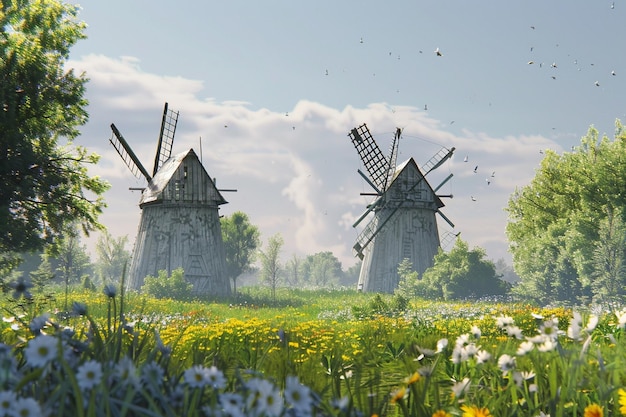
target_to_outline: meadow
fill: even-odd
[[[341,290],[279,290],[274,300],[265,288],[244,288],[235,302],[165,300],[123,293],[112,285],[99,292],[72,290],[66,299],[62,291],[45,294],[6,293],[2,299],[3,319],[0,325],[0,415],[97,416],[345,416],[578,416],[589,417],[626,415],[626,311],[616,306],[559,307],[549,308],[492,300],[447,303]]]

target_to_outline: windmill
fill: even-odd
[[[146,276],[158,276],[159,270],[166,270],[169,276],[174,269],[182,267],[187,281],[193,284],[193,292],[198,295],[224,296],[230,294],[230,282],[225,273],[225,257],[218,210],[220,205],[226,203],[215,183],[207,173],[193,149],[171,156],[179,113],[169,109],[165,102],[153,169],[151,175],[145,168],[115,125],[111,124],[112,134],[110,142],[133,174],[138,178],[145,177],[148,186],[138,189],[143,192],[140,201],[141,217],[138,232],[135,242],[127,284],[129,289],[140,290]]]
[[[365,212],[352,224],[355,228],[372,212],[373,216],[360,233],[353,248],[356,256],[363,260],[359,278],[358,288],[362,291],[392,293],[400,280],[397,271],[399,263],[408,258],[417,272],[421,274],[431,266],[440,245],[440,241],[436,217],[436,213],[454,229],[454,225],[440,210],[444,205],[440,198],[453,196],[439,196],[435,193],[453,176],[449,174],[434,190],[425,177],[439,167],[452,156],[454,149],[442,148],[420,168],[412,157],[396,167],[397,151],[402,131],[398,127],[393,137],[388,158],[383,154],[365,124],[353,129],[348,134],[359,155],[367,173],[357,170],[358,174],[372,187],[373,192],[361,194],[375,197],[374,201],[366,207]]]

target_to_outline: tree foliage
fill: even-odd
[[[280,234],[275,234],[268,239],[266,250],[259,251],[259,255],[261,263],[260,278],[261,282],[268,284],[271,289],[272,297],[275,301],[276,293],[276,289],[280,281],[282,267],[280,261],[280,254],[284,241]]]
[[[332,252],[326,251],[307,256],[302,263],[301,270],[304,281],[309,283],[311,286],[329,288],[336,287],[339,283],[343,275],[342,265],[340,261],[336,258]]]
[[[251,224],[248,217],[245,213],[238,211],[229,216],[225,216],[220,219],[222,235],[226,258],[226,269],[229,276],[233,281],[234,291],[235,295],[237,291],[237,279],[242,273],[247,272],[254,261],[257,249],[260,243],[260,233],[257,227]]]
[[[104,230],[100,235],[96,243],[95,249],[97,258],[94,267],[100,284],[120,283],[124,269],[124,267],[130,259],[130,253],[126,248],[128,241],[128,236],[122,236],[118,238],[113,237],[108,231]]]
[[[97,218],[105,205],[102,194],[109,186],[105,181],[88,175],[86,164],[96,164],[98,155],[88,153],[84,147],[76,146],[73,141],[79,134],[78,128],[87,121],[85,92],[86,76],[64,68],[71,46],[84,37],[85,24],[77,20],[77,7],[54,0],[14,0],[0,2],[0,244],[0,252],[23,252],[40,249],[63,234],[68,224],[79,223],[84,231],[88,232],[100,227]]]
[[[431,298],[450,300],[470,298],[474,299],[487,296],[502,295],[506,294],[508,290],[507,284],[496,275],[494,263],[485,259],[486,253],[482,248],[469,249],[467,242],[458,238],[454,246],[448,253],[440,249],[434,260],[434,265],[426,270],[420,280],[418,279],[415,272],[410,272],[405,265],[401,264],[408,273],[404,273],[404,283],[401,288],[407,287],[412,281],[413,284],[413,295]],[[402,279],[403,272],[399,271]]]
[[[188,300],[191,296],[193,288],[193,284],[186,281],[184,277],[184,272],[182,268],[174,269],[169,276],[166,270],[162,270],[158,271],[158,276],[156,277],[150,275],[145,278],[141,291],[156,298],[166,298],[180,300]]]
[[[521,279],[515,293],[542,303],[579,302],[598,294],[599,286],[592,284],[602,273],[607,257],[598,256],[599,245],[619,245],[620,257],[624,256],[624,245],[617,240],[606,241],[611,228],[624,222],[624,212],[620,209],[626,206],[626,132],[620,122],[616,120],[616,131],[614,141],[605,136],[599,139],[597,130],[591,127],[578,146],[560,155],[548,149],[531,183],[515,191],[509,200],[508,207],[509,221],[506,228],[515,269]],[[609,229],[599,227],[612,215],[617,215]],[[610,279],[623,279],[623,272]]]

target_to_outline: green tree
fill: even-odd
[[[605,221],[608,214],[626,206],[626,132],[621,123],[616,121],[615,140],[610,140],[606,135],[599,139],[597,130],[591,127],[578,146],[560,155],[553,151],[547,151],[531,183],[515,191],[509,200],[508,207],[509,221],[506,228],[515,269],[521,279],[516,293],[543,303],[578,302],[587,300],[594,293],[592,282],[597,278],[600,265],[595,259],[594,254],[601,238],[599,225]]]
[[[340,280],[343,276],[343,272],[341,262],[330,252],[326,251],[307,256],[303,263],[302,268],[303,274],[305,278],[311,285],[319,287],[333,287],[339,284]]]
[[[362,261],[358,261],[358,262],[350,267],[344,272],[342,280],[340,282],[341,285],[356,287],[359,277],[362,264]]]
[[[287,262],[285,266],[285,278],[287,285],[295,287],[299,285],[303,282],[302,270],[302,266],[303,260],[294,253],[291,258]]]
[[[446,300],[469,298],[477,298],[487,296],[506,294],[508,288],[505,282],[499,279],[495,272],[494,263],[485,259],[486,253],[481,247],[469,250],[468,243],[459,238],[455,241],[455,246],[447,253],[440,249],[434,260],[434,265],[425,271],[422,278],[430,293]]]
[[[104,230],[100,235],[96,243],[95,249],[97,258],[94,266],[96,274],[101,284],[120,283],[124,267],[130,259],[130,253],[126,248],[128,241],[128,236],[122,236],[118,238],[113,237],[108,231]]]
[[[615,213],[611,212],[607,213],[607,218],[601,222],[599,232],[599,239],[596,243],[594,253],[593,261],[595,266],[591,285],[595,298],[599,301],[605,303],[622,302],[626,293],[626,224],[623,219],[623,209],[617,209]]]
[[[85,24],[77,20],[78,7],[55,0],[31,1],[30,0],[0,2],[0,135],[0,253],[25,252],[40,249],[62,236],[68,224],[79,223],[85,233],[101,227],[97,219],[105,205],[102,195],[108,187],[107,183],[97,177],[89,176],[86,164],[96,164],[98,155],[88,153],[84,147],[75,145],[73,141],[79,134],[78,128],[87,121],[85,92],[86,76],[65,67],[71,46],[84,37]]]
[[[266,251],[259,251],[259,255],[261,263],[260,280],[270,286],[273,300],[275,301],[276,297],[276,289],[279,283],[281,274],[282,267],[280,261],[280,252],[284,242],[283,238],[280,234],[276,234],[268,239]]]
[[[254,262],[257,249],[260,243],[260,233],[257,227],[251,224],[246,214],[242,212],[238,211],[229,216],[225,216],[220,219],[223,243],[225,248],[226,262],[226,267],[228,275],[233,282],[233,293],[237,294],[237,279],[241,274],[250,270],[252,262]]]
[[[30,277],[33,284],[37,289],[41,291],[44,287],[55,279],[56,275],[47,256],[43,255],[42,260],[39,266],[36,270],[30,272]]]

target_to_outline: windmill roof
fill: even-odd
[[[409,166],[413,166],[424,180],[424,182],[429,189],[432,193],[434,197],[436,203],[439,208],[446,206],[442,201],[436,194],[430,184],[413,158],[411,157],[402,163],[398,165],[391,180],[390,187],[399,175]]]
[[[200,165],[200,163],[196,153],[190,148],[189,150],[179,153],[166,160],[156,174],[148,184],[147,188],[143,192],[142,197],[140,202],[140,206],[144,204],[153,202],[158,200],[159,194],[163,191],[182,162],[189,157],[196,159]],[[228,203],[226,201],[217,189],[202,165],[201,164],[202,169],[209,179],[216,197],[216,202],[218,205]]]

